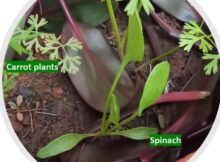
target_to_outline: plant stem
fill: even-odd
[[[136,71],[141,70],[144,66],[152,64],[157,61],[160,60],[160,59],[172,54],[178,51],[181,47],[177,46],[174,47],[167,51],[154,58],[150,60],[144,64],[140,66],[136,69]]]
[[[105,133],[105,130],[101,132],[108,135],[110,133],[123,126],[124,125],[128,124],[130,122],[138,116],[138,112],[137,111],[129,117],[124,120],[117,125],[112,128]],[[177,46],[173,48],[162,54],[155,58],[148,61],[145,65],[147,65],[151,64],[160,59],[164,57],[174,53],[180,49],[182,47]],[[102,123],[103,124],[105,120],[105,118],[103,118]],[[109,96],[113,93],[111,91]],[[110,98],[109,101],[107,102],[110,102]],[[117,82],[116,83],[117,85]],[[109,106],[109,103],[108,104]]]
[[[75,33],[76,37],[82,44],[84,50],[87,54],[90,59],[95,65],[99,65],[97,59],[95,59],[93,52],[90,50],[80,30],[80,28],[78,24],[76,22],[72,16],[70,11],[66,3],[66,0],[59,0],[61,6],[63,10],[66,17],[67,21],[71,27],[72,31]]]
[[[126,124],[135,118],[139,114],[135,113],[131,116],[123,121],[117,126],[114,127],[105,133],[106,128],[107,130],[106,120],[107,114],[109,110],[110,99],[112,95],[113,94],[119,80],[121,75],[123,72],[127,63],[127,62],[123,61],[116,75],[116,77],[113,83],[111,88],[105,105],[104,110],[102,121],[101,128],[99,135],[103,135],[108,133],[110,130],[111,132],[120,127]],[[177,46],[164,53],[153,59],[152,59],[145,64],[146,65],[147,65],[151,64],[160,59],[173,53],[174,53],[180,49],[180,48],[181,47]]]
[[[113,28],[116,41],[118,48],[119,55],[121,60],[123,60],[124,52],[121,40],[120,33],[119,35],[119,30],[116,20],[112,4],[111,0],[107,0],[107,5],[111,21]]]
[[[160,97],[153,105],[168,102],[176,102],[191,101],[195,100],[204,99],[210,95],[210,92],[208,91],[192,91],[188,92],[174,92],[169,94],[165,94]],[[106,132],[106,136],[107,135],[112,132],[121,127],[124,125],[128,124],[130,122],[138,116],[138,112],[136,111],[129,117],[125,119],[117,125],[112,128]]]
[[[211,92],[209,91],[186,91],[184,92],[179,92],[165,93],[162,95],[161,96],[153,105],[161,104],[162,103],[179,102],[193,101],[198,100],[204,99],[208,97],[209,95],[210,97]]]
[[[107,135],[119,128],[123,126],[124,125],[128,124],[130,122],[138,116],[138,112],[136,110],[136,112],[132,114],[132,115],[121,122],[117,125],[110,129],[105,133]]]
[[[216,48],[216,45],[214,41],[212,40],[213,36],[211,34],[205,37],[212,43],[215,48]]]
[[[105,132],[106,126],[106,120],[107,114],[109,111],[110,100],[112,95],[113,94],[119,80],[126,66],[127,62],[123,61],[125,62],[122,62],[122,63],[116,75],[116,76],[112,85],[109,93],[108,96],[104,109],[102,120],[101,129],[100,133],[103,134]]]

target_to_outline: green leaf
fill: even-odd
[[[140,0],[130,0],[126,7],[125,6],[125,10],[123,11],[127,12],[127,14],[128,16],[133,15],[137,8],[138,2]]]
[[[31,15],[28,20],[27,22],[29,22],[27,23],[34,26],[36,31],[38,31],[39,28],[47,24],[48,23],[45,18],[41,18],[39,21],[39,17],[36,13],[36,15]]]
[[[41,52],[44,54],[49,54],[51,60],[55,60],[59,59],[59,50],[62,46],[62,44],[60,42],[60,37],[57,38],[55,35],[56,34],[51,34],[50,36],[46,37],[44,43],[45,43],[45,47],[43,47],[41,48]]]
[[[15,40],[13,39],[11,39],[10,42],[10,47],[16,51],[19,55],[31,53],[32,52],[27,50],[22,46],[21,45],[21,44]]]
[[[142,26],[139,14],[138,14],[136,10],[133,15],[129,16],[128,33],[128,35],[126,47],[126,51],[125,56],[123,61],[127,62],[132,61],[142,61],[144,57],[144,39],[143,35]]]
[[[129,16],[134,14],[134,13],[139,7],[138,2],[139,4],[139,0],[130,0],[128,4],[126,6],[124,11],[127,12],[128,17]],[[149,1],[151,0],[140,0],[140,3],[143,7],[145,11],[148,15],[153,11],[154,11],[154,8],[151,2]]]
[[[141,2],[145,11],[149,16],[151,12],[154,11],[154,8],[151,2],[149,1],[151,0],[141,0]]]
[[[34,49],[35,49],[35,51],[39,52],[40,49],[43,48],[39,41],[39,38],[37,37],[31,40],[24,40],[23,42],[26,47],[26,49],[30,51]]]
[[[59,65],[63,66],[61,68],[61,72],[66,73],[64,72],[68,72],[72,74],[76,74],[79,70],[78,66],[81,64],[81,57],[77,56],[73,56],[65,55],[63,59],[58,62],[58,66]]]
[[[200,39],[201,38],[193,35],[187,34],[187,32],[182,32],[184,33],[180,35],[180,40],[179,45],[180,47],[184,47],[184,49],[186,52],[190,52],[195,43],[197,43]]]
[[[16,81],[15,82],[16,77],[20,74],[16,73],[9,73],[5,70],[3,70],[3,92],[5,97],[7,96],[7,92],[8,93],[15,87],[15,83]]]
[[[209,42],[209,41],[205,39],[201,39],[199,49],[200,49],[204,52],[202,53],[206,53],[212,50],[213,49],[213,45],[210,43]]]
[[[114,123],[116,126],[119,122],[120,116],[120,108],[119,103],[116,96],[113,94],[111,97],[110,105],[111,109],[109,118],[109,122]]]
[[[51,60],[56,60],[60,58],[61,59],[59,56],[59,49],[65,50],[63,49],[69,48],[74,51],[77,51],[82,49],[82,47],[81,42],[80,42],[76,39],[72,37],[65,43],[63,45],[60,41],[61,37],[56,37],[56,35],[55,34],[51,34],[47,37],[46,37],[44,42],[46,46],[41,48],[41,52],[44,54],[49,54]]]
[[[206,75],[211,75],[213,72],[213,74],[217,73],[218,69],[219,59],[220,59],[218,54],[203,54],[205,55],[201,58],[204,60],[211,60],[210,63],[207,64],[204,68]]]
[[[210,35],[207,35],[202,29],[202,25],[199,26],[196,22],[192,21],[188,23],[187,22],[184,26],[184,30],[186,30],[180,35],[179,44],[180,47],[184,47],[184,50],[188,52],[190,52],[193,46],[197,43],[199,43],[199,48],[204,52],[202,53],[207,53],[207,52],[212,50],[213,49],[213,45],[211,41],[210,43]]]
[[[39,158],[45,158],[57,155],[64,152],[69,150],[75,147],[78,143],[84,139],[91,137],[91,135],[85,134],[81,134],[69,133],[71,134],[67,134],[60,137],[51,142],[47,145],[38,151],[37,156]]]
[[[38,32],[38,29],[43,26],[47,24],[47,21],[43,18],[41,18],[39,19],[38,15],[32,15],[28,18],[28,22],[30,26],[26,29],[21,29],[20,25],[17,26],[13,36],[10,41],[10,47],[15,50],[18,54],[28,54],[29,56],[29,58],[33,58],[33,49],[38,52],[40,47],[42,47],[40,43],[39,42],[39,38],[41,35],[45,35],[45,34]]]
[[[64,47],[69,47],[71,50],[76,51],[83,49],[82,48],[82,43],[80,42],[76,39],[72,37],[65,43],[67,44],[64,44]]]
[[[157,132],[159,131],[155,128],[139,127],[138,128],[134,128],[129,130],[121,131],[113,132],[109,134],[112,135],[118,135],[123,136],[127,138],[129,138],[135,140],[140,140],[149,139],[150,137],[150,135],[155,134],[159,133]]]
[[[180,35],[180,39],[179,46],[184,48],[185,51],[190,52],[193,46],[197,43],[199,44],[199,49],[203,52],[204,56],[201,58],[204,60],[211,60],[204,68],[206,75],[211,75],[212,73],[215,74],[218,70],[218,66],[219,56],[215,54],[208,54],[208,52],[213,50],[214,47],[216,47],[215,43],[211,34],[209,35],[206,34],[202,29],[203,24],[204,22],[199,26],[196,22],[192,21],[188,23],[187,22],[184,26],[184,30],[186,30]]]
[[[107,2],[100,2],[100,0],[89,0],[78,4],[73,6],[72,12],[76,20],[78,20],[78,21],[89,25],[96,26],[103,23],[105,21],[109,18],[109,14],[108,9],[106,3]],[[117,5],[117,4],[115,1],[112,1],[115,9]]]
[[[145,84],[141,99],[139,104],[138,113],[140,115],[141,115],[143,111],[151,105],[160,97],[164,90],[166,86],[168,79],[170,70],[170,66],[168,62],[166,61],[156,65],[150,74]]]

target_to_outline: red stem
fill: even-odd
[[[191,91],[187,92],[180,92],[166,93],[161,96],[154,104],[154,105],[163,103],[174,102],[179,102],[190,101],[204,99],[210,95],[210,92],[206,91]]]
[[[25,14],[25,16],[26,22],[28,18],[32,15],[35,8],[38,4],[38,1],[36,1],[28,10]]]
[[[104,69],[104,66],[101,66],[101,64],[99,60],[95,57],[95,55],[88,46],[82,34],[81,33],[80,28],[77,23],[72,16],[70,11],[67,5],[65,0],[59,0],[60,3],[62,7],[67,19],[69,24],[70,24],[71,28],[78,40],[82,43],[83,49],[87,55],[89,59],[93,64],[95,67],[96,65],[97,74],[98,72],[101,76],[102,74],[102,79],[108,82],[109,80],[108,76],[111,74],[108,75],[109,72],[109,69]]]
[[[160,42],[160,37],[159,39],[158,35],[155,30],[151,20],[150,21],[150,17],[145,16],[145,18],[143,15],[143,26],[145,31],[147,35],[152,48],[153,52],[155,56],[153,57],[155,57],[162,53],[161,51]]]
[[[210,95],[210,92],[208,91],[189,91],[187,92],[178,92],[166,93],[162,95],[161,96],[153,105],[155,105],[165,103],[185,102],[190,101],[194,101],[204,99]],[[137,105],[135,107],[133,104],[133,106],[126,109],[123,109],[121,118],[125,118],[131,115],[132,114],[136,111]]]
[[[163,29],[171,36],[175,38],[179,39],[180,34],[182,33],[181,31],[176,29],[162,20],[157,14],[158,13],[152,12],[152,16],[154,19],[162,29]]]
[[[77,38],[82,44],[83,48],[87,54],[88,56],[94,64],[98,65],[97,62],[97,60],[93,57],[93,53],[92,52],[87,45],[83,36],[81,33],[80,29],[76,22],[72,16],[70,12],[69,8],[68,8],[66,3],[65,0],[59,0],[60,3],[62,7],[67,19],[69,24],[70,24],[71,28],[75,34]]]

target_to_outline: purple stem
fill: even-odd
[[[59,0],[60,3],[64,12],[73,32],[79,41],[82,43],[83,49],[87,55],[89,59],[94,64],[92,65],[96,66],[97,73],[101,74],[102,75],[102,79],[106,81],[107,83],[109,80],[109,78],[108,77],[112,75],[107,73],[109,73],[109,70],[103,68],[105,67],[101,66],[100,62],[97,58],[96,60],[95,54],[91,51],[86,42],[80,30],[80,28],[77,23],[72,16],[70,11],[67,5],[65,0]]]
[[[99,65],[97,64],[97,60],[94,57],[92,51],[91,51],[86,43],[84,38],[83,35],[82,35],[79,27],[74,19],[71,14],[69,8],[68,8],[66,3],[65,0],[59,0],[60,3],[62,7],[68,21],[68,22],[70,25],[77,38],[82,44],[84,50],[87,54],[88,56],[95,65]]]
[[[154,58],[155,57],[162,53],[161,50],[160,45],[159,41],[160,42],[159,38],[157,33],[155,32],[154,27],[151,20],[150,21],[150,17],[145,17],[147,16],[143,17],[143,26],[145,31],[147,35],[152,49],[154,54]]]
[[[157,13],[153,12],[152,11],[152,15],[154,19],[162,29],[164,29],[168,34],[174,38],[179,39],[179,37],[182,32],[182,31],[176,29],[162,20],[158,15]]]
[[[29,18],[33,13],[34,10],[37,5],[39,4],[37,0],[28,10],[25,14],[25,19]]]

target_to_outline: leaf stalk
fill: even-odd
[[[115,16],[113,7],[112,2],[111,0],[107,0],[107,6],[108,8],[111,21],[114,32],[115,37],[118,48],[119,55],[121,60],[123,60],[124,54],[123,46],[122,43],[121,38],[119,33],[119,29],[117,23],[116,18]]]

